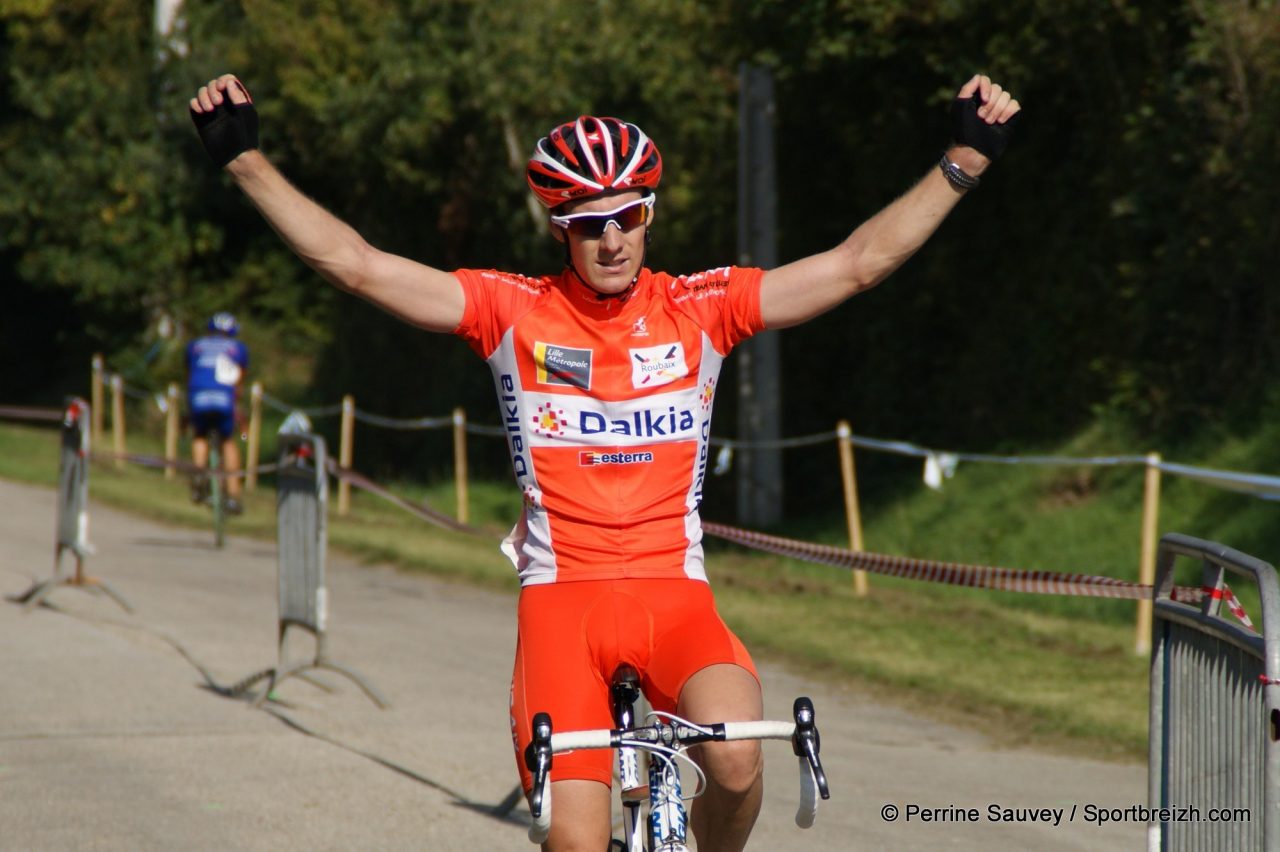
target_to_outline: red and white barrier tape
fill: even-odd
[[[171,467],[184,474],[209,473],[208,469],[198,467],[189,461],[181,459],[167,460],[159,456],[131,453],[120,453],[95,451],[90,453],[91,460],[100,462],[115,461],[123,461],[154,469],[163,469]],[[221,472],[221,476],[224,480],[241,479],[247,476],[247,471],[240,470],[233,472]],[[277,472],[278,465],[273,463],[259,465],[255,470],[259,474],[267,474]]]
[[[62,421],[65,413],[60,409],[23,406],[6,406],[0,406],[0,419],[21,420],[56,423]]]
[[[1224,583],[1224,588],[1202,587],[1202,593],[1215,600],[1221,600],[1235,617],[1246,627],[1251,630],[1256,630],[1243,607],[1232,591]]]
[[[857,551],[779,537],[704,520],[702,527],[707,534],[766,552],[813,563],[866,571],[880,575],[960,586],[1023,593],[1143,600],[1151,597],[1152,589],[1150,585],[1093,575],[1007,568],[946,562]],[[384,499],[436,526],[477,535],[487,535],[483,531],[427,507],[413,503],[391,492],[354,470],[340,467],[334,460],[328,459],[329,474]],[[1234,593],[1224,584],[1223,589],[1174,586],[1171,595],[1172,600],[1190,604],[1200,603],[1206,596],[1223,602],[1234,616],[1249,630],[1256,629]],[[92,453],[93,458],[103,460],[121,459],[146,466],[160,468],[172,465],[187,473],[197,470],[190,463],[134,454]],[[273,472],[277,465],[262,465],[258,472]],[[243,471],[228,476],[244,476]]]
[[[968,587],[1025,593],[1099,597],[1140,600],[1150,598],[1153,588],[1149,585],[1092,575],[971,565],[862,552],[779,537],[705,521],[702,528],[709,534],[756,549],[809,562],[865,571],[882,575]],[[1199,603],[1209,594],[1226,602],[1232,613],[1252,630],[1252,625],[1232,591],[1177,586],[1173,588],[1172,599],[1187,603]]]
[[[415,504],[397,495],[378,485],[367,477],[349,468],[341,468],[331,457],[328,461],[328,472],[340,480],[345,480],[357,487],[382,498],[430,523],[440,527],[471,534],[485,536],[486,532],[466,524],[426,506]]]

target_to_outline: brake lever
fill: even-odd
[[[530,796],[530,812],[535,820],[542,816],[543,804],[543,792],[552,761],[552,750],[551,746],[552,726],[549,714],[541,712],[534,715],[532,726],[532,738],[525,752],[524,758],[526,767],[533,775],[533,784]]]
[[[822,800],[828,800],[830,795],[825,774],[818,756],[820,749],[820,737],[815,722],[815,712],[811,700],[806,697],[798,697],[793,704],[793,713],[796,726],[792,741],[794,754],[806,759],[813,773]]]

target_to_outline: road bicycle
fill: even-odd
[[[210,429],[207,434],[208,449],[207,468],[194,473],[192,483],[192,497],[194,502],[207,504],[211,506],[213,517],[213,527],[216,547],[221,548],[225,545],[226,518],[229,513],[226,491],[227,473],[224,468],[222,454],[224,438],[218,429]]]
[[[684,751],[686,747],[702,743],[752,739],[778,739],[790,741],[800,767],[800,802],[796,817],[797,826],[808,829],[815,821],[819,795],[824,800],[831,797],[819,757],[820,742],[812,702],[804,696],[794,700],[792,721],[768,721],[695,724],[668,713],[656,711],[646,714],[650,724],[635,726],[635,704],[640,695],[638,672],[626,663],[618,668],[611,679],[610,698],[615,728],[553,733],[551,716],[543,711],[533,716],[533,738],[523,757],[534,778],[529,807],[534,820],[528,835],[533,843],[545,842],[551,822],[551,775],[554,754],[576,749],[616,749],[624,838],[611,840],[609,849],[633,852],[688,852],[686,815],[679,768],[682,759],[697,776],[696,790],[687,799],[699,797],[705,786],[705,773]],[[641,751],[648,755],[647,785],[642,784]],[[646,803],[649,811],[645,820],[641,812]]]

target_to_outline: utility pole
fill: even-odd
[[[774,152],[774,85],[770,69],[745,63],[740,64],[738,264],[769,269],[777,266],[776,176]],[[780,351],[777,331],[764,331],[739,346],[736,353],[739,391],[738,440],[750,442],[778,441],[780,437]],[[744,448],[737,452],[737,511],[739,524],[769,526],[781,520],[783,513],[782,454],[780,448]]]

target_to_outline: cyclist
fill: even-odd
[[[241,391],[244,372],[248,365],[248,350],[237,337],[239,329],[237,321],[231,313],[223,311],[213,315],[208,322],[208,334],[189,343],[185,355],[187,373],[188,407],[194,434],[192,445],[192,463],[203,471],[208,469],[210,451],[208,434],[215,429],[222,439],[220,448],[224,472],[235,473],[239,471],[239,446],[236,439],[237,407]],[[225,509],[230,514],[242,513],[240,477],[233,476],[226,479]],[[192,500],[203,503],[209,496],[209,482],[206,475],[200,474],[192,479]]]
[[[291,249],[331,283],[425,330],[461,336],[492,368],[524,512],[503,546],[522,578],[510,712],[518,764],[528,790],[529,778],[522,761],[533,713],[547,710],[559,731],[610,726],[607,683],[617,663],[634,665],[652,705],[695,721],[760,720],[762,693],[750,656],[717,615],[704,570],[698,507],[707,458],[711,405],[721,361],[737,343],[764,329],[798,325],[880,282],[917,250],[1003,148],[1020,105],[986,76],[976,75],[960,88],[954,107],[956,138],[937,167],[833,249],[771,270],[725,267],[677,277],[644,266],[662,169],[658,148],[635,124],[588,115],[559,126],[538,142],[527,167],[527,183],[549,214],[550,231],[563,249],[566,269],[558,275],[530,277],[492,270],[443,271],[374,249],[358,233],[293,188],[257,149],[257,113],[242,83],[226,74],[199,89],[189,108],[207,151],[232,177]],[[743,848],[760,807],[763,785],[760,746],[748,741],[699,747],[709,787],[694,807],[690,820],[701,851]],[[556,757],[550,849],[599,849],[609,844],[609,753],[594,751]]]

